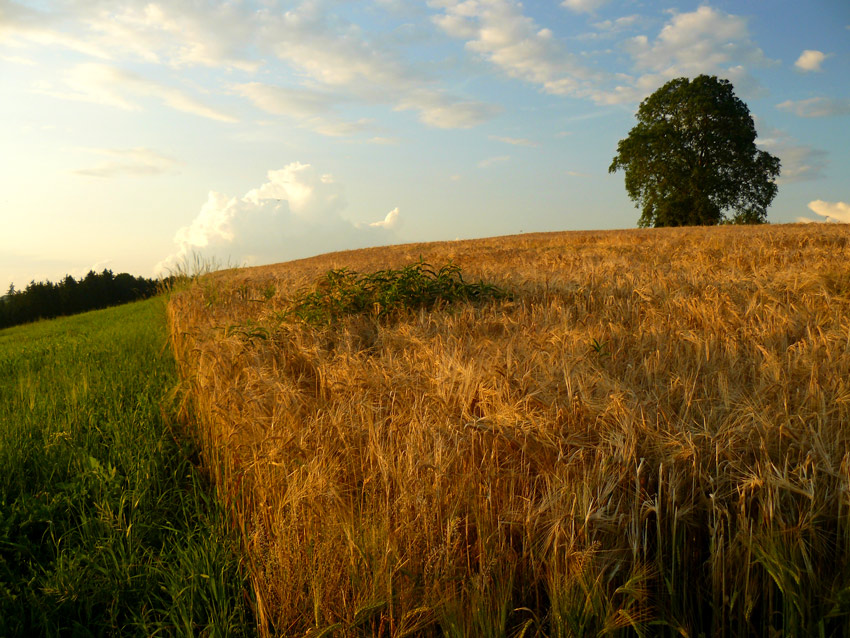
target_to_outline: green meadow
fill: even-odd
[[[227,531],[226,514],[214,499],[211,486],[198,465],[198,452],[180,402],[175,365],[168,343],[163,297],[109,309],[0,331],[0,636],[133,636],[246,635],[254,632],[244,571],[240,569],[236,543]]]

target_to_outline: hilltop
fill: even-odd
[[[850,431],[850,229],[841,224],[552,233],[388,247],[330,254],[278,265],[212,274],[170,300],[171,339],[199,424],[205,457],[239,530],[255,590],[261,632],[288,635],[403,636],[742,635],[834,635],[850,632]],[[437,267],[452,260],[468,282],[485,281],[508,293],[500,299],[442,304],[382,318],[365,313],[320,326],[293,319],[291,305],[333,268],[365,273],[403,267],[421,259]]]

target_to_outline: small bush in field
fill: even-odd
[[[506,293],[497,286],[483,282],[471,283],[464,281],[460,266],[449,263],[437,269],[422,261],[397,270],[387,269],[364,275],[346,268],[329,270],[313,291],[302,290],[297,293],[288,314],[310,324],[329,324],[346,316],[358,314],[372,314],[380,318],[396,316],[408,310],[443,306],[456,301],[479,301],[505,297]]]

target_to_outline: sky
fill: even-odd
[[[850,3],[845,0],[717,0],[709,2],[614,0],[268,0],[216,2],[201,0],[73,0],[0,2],[0,289],[106,269],[149,277],[169,273],[196,256],[221,265],[260,265],[364,246],[471,238],[539,231],[634,228],[641,214],[625,193],[622,173],[608,174],[618,141],[628,135],[639,102],[670,79],[709,74],[730,80],[755,119],[759,146],[782,160],[779,192],[767,214],[770,223],[850,221]]]

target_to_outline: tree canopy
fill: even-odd
[[[724,222],[743,223],[762,223],[766,221],[766,211],[777,192],[776,180],[780,171],[780,159],[757,148],[755,126],[747,105],[735,96],[730,81],[713,76],[701,75],[692,80],[679,78],[666,83],[641,103],[636,116],[638,123],[619,144],[608,172],[625,171],[625,186],[629,196],[642,210],[639,227],[656,226],[711,225]]]

